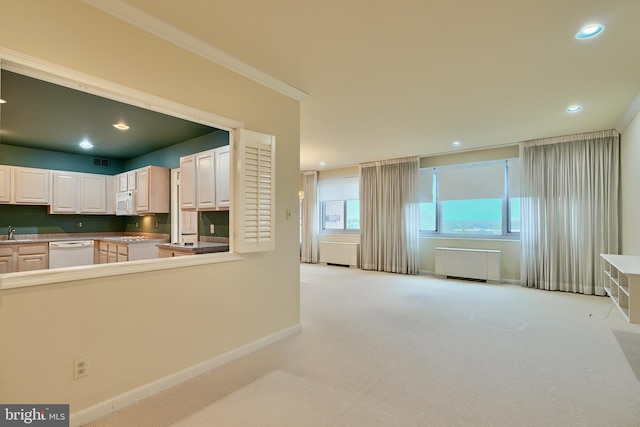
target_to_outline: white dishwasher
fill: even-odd
[[[77,266],[86,265],[92,265],[94,262],[94,240],[83,240],[79,241],[67,241],[49,242],[49,268],[56,268]]]

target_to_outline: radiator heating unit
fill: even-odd
[[[452,248],[436,247],[436,256],[435,275],[441,277],[458,278],[480,280],[497,283],[501,281],[500,275],[501,259],[501,252],[498,250],[476,249]]]
[[[319,249],[319,257],[321,263],[354,267],[359,267],[359,243],[337,242],[320,242]]]

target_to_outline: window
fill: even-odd
[[[517,237],[520,226],[519,171],[517,159],[513,160],[423,169],[421,171],[420,186],[421,234],[426,235],[434,234],[476,237]]]
[[[318,181],[318,197],[320,208],[320,226],[322,231],[358,231],[360,227],[359,181],[359,177],[345,177],[329,179],[322,179]]]

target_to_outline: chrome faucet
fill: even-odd
[[[15,231],[16,231],[14,227],[10,226],[8,228],[8,240],[15,240]]]

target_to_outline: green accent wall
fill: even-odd
[[[111,159],[45,150],[15,146],[4,144],[0,144],[0,164],[5,165],[29,167],[36,168],[108,175],[114,175],[124,171],[124,161],[116,159]],[[95,165],[96,158],[101,165]],[[103,165],[103,160],[106,160],[107,165]]]
[[[14,226],[17,235],[24,234],[78,233],[105,232],[120,232],[124,230],[125,224],[124,217],[109,215],[49,215],[47,206],[32,206],[0,204],[0,234],[6,234],[9,225]],[[82,227],[78,227],[78,222],[82,222]]]
[[[214,132],[189,140],[134,158],[124,161],[125,170],[131,170],[151,165],[174,169],[180,167],[180,157],[223,146],[229,145],[229,132],[222,130],[215,130]]]
[[[229,211],[204,211],[200,213],[198,220],[199,222],[199,236],[206,236],[229,237]],[[210,225],[214,224],[214,234],[210,233]]]
[[[171,226],[170,214],[151,214],[153,215],[141,216],[132,216],[120,217],[124,219],[124,228],[122,231],[129,233],[155,233],[170,234]],[[158,226],[156,228],[156,222]]]

